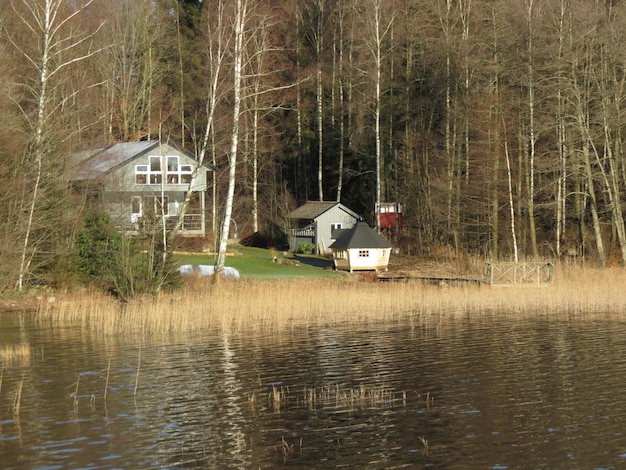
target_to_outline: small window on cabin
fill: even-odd
[[[162,180],[162,175],[159,173],[153,173],[151,174],[150,175],[150,184],[161,184]]]
[[[177,174],[168,174],[167,177],[167,183],[170,184],[179,184],[179,175]]]
[[[340,250],[335,253],[336,258],[339,259],[345,259],[346,257],[346,252],[344,250]]]
[[[369,257],[369,250],[359,250],[358,255],[360,257]]]
[[[342,223],[331,223],[331,233],[335,230],[342,229]]]

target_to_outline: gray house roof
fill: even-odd
[[[345,211],[354,217],[358,220],[360,216],[338,202],[326,201],[307,201],[305,204],[292,211],[289,215],[289,218],[296,219],[302,219],[313,220],[329,210],[330,210],[336,206],[340,206]]]
[[[334,243],[331,244],[329,248],[341,249],[362,248],[369,248],[373,249],[378,248],[391,248],[392,244],[383,237],[377,233],[364,222],[359,222],[352,227],[352,228],[340,231]]]
[[[91,180],[106,175],[112,171],[153,150],[162,144],[159,140],[116,143],[107,147],[77,153],[72,156],[76,165],[73,175],[74,181]],[[191,153],[169,142],[166,144],[195,161],[195,156]],[[207,164],[202,165],[212,170],[218,169],[211,165]]]

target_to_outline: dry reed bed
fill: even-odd
[[[356,388],[341,387],[337,384],[318,387],[304,387],[302,394],[294,393],[287,387],[273,387],[267,397],[269,408],[273,411],[280,411],[293,405],[297,407],[304,407],[312,411],[326,407],[351,409],[380,406],[406,406],[408,400],[422,404],[428,409],[433,401],[429,393],[424,396],[416,392],[400,391],[384,386],[362,384]],[[255,408],[257,401],[257,393],[248,396],[249,404]],[[258,396],[262,396],[261,391]]]
[[[105,333],[149,332],[153,333],[221,330],[260,329],[273,331],[291,327],[407,320],[420,323],[470,316],[496,316],[626,314],[626,271],[622,269],[594,269],[572,268],[558,272],[555,282],[546,286],[517,286],[497,287],[469,285],[455,286],[430,286],[417,281],[405,283],[358,282],[356,276],[345,280],[314,279],[221,281],[217,285],[205,280],[193,280],[183,290],[123,304],[100,294],[74,294],[59,299],[53,304],[42,304],[37,314],[39,320],[71,322]]]
[[[5,365],[11,365],[15,363],[19,363],[22,364],[30,362],[31,354],[31,345],[27,342],[16,344],[6,344],[0,345],[0,364]]]

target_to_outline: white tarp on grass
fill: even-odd
[[[190,264],[186,265],[181,265],[178,269],[181,275],[187,275],[196,274],[204,276],[212,276],[215,271],[215,267],[212,265],[193,265]],[[238,270],[232,267],[223,267],[223,276],[226,278],[239,279],[240,277]]]

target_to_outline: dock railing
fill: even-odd
[[[554,267],[552,263],[548,262],[487,262],[485,266],[485,280],[487,284],[494,285],[508,285],[512,284],[535,285],[544,285],[553,282]]]

